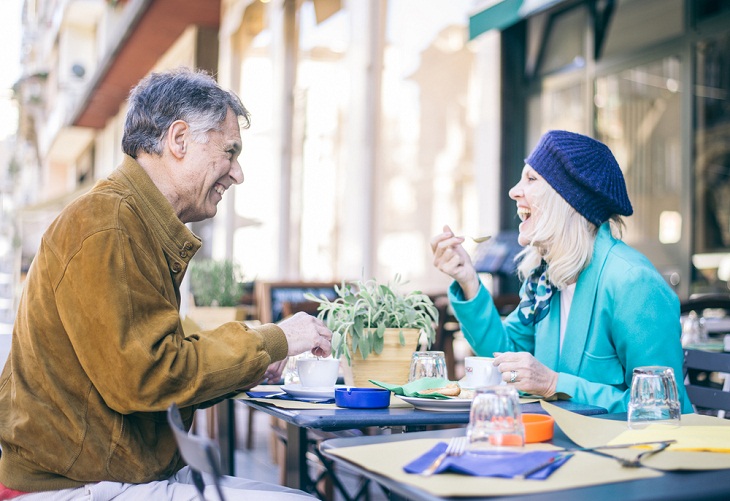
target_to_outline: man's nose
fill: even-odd
[[[244,176],[241,165],[238,160],[235,160],[231,168],[229,175],[233,180],[235,184],[241,184],[244,180]]]

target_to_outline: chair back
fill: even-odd
[[[699,316],[702,316],[705,309],[722,309],[726,310],[726,314],[730,314],[730,294],[722,293],[709,293],[707,294],[702,294],[694,295],[687,299],[680,302],[680,310],[681,314],[685,314],[695,310]]]
[[[730,392],[724,390],[720,387],[708,385],[711,372],[726,373],[730,378],[730,353],[715,352],[687,349],[684,353],[684,367],[685,385],[690,402],[697,408],[724,411],[730,411]]]
[[[173,402],[167,410],[167,420],[173,432],[182,458],[194,472],[193,479],[202,497],[204,486],[200,477],[200,472],[208,473],[213,477],[220,499],[224,499],[220,488],[221,468],[220,452],[216,444],[211,440],[205,437],[189,434],[185,428],[177,405]]]

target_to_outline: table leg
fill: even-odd
[[[234,400],[227,399],[217,404],[217,439],[221,454],[221,470],[224,475],[235,476],[235,415]]]
[[[287,437],[285,457],[285,485],[289,487],[300,489],[306,492],[309,487],[309,477],[306,459],[307,433],[306,429],[287,422]]]

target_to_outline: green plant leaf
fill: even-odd
[[[192,259],[189,266],[190,280],[190,288],[197,306],[218,306],[227,307],[239,305],[245,292],[242,272],[239,266],[230,260]]]
[[[341,348],[343,340],[343,336],[338,332],[334,330],[332,337],[332,347],[333,357],[338,358],[340,357],[335,355],[341,355]]]
[[[372,336],[373,352],[377,354],[381,354],[384,348],[384,337],[381,333],[381,335]]]
[[[371,353],[371,349],[369,337],[365,331],[360,339],[360,351],[362,355],[363,359],[367,359],[367,356]]]
[[[349,364],[353,355],[359,351],[362,358],[367,358],[372,352],[380,353],[384,345],[384,333],[387,328],[409,329],[414,328],[426,332],[430,345],[435,339],[435,327],[438,321],[438,312],[428,296],[416,291],[404,294],[397,289],[404,284],[398,273],[392,283],[385,284],[379,283],[375,280],[360,281],[348,283],[343,281],[341,285],[334,288],[337,296],[333,301],[324,297],[318,298],[306,297],[319,303],[318,315],[333,332],[338,332],[340,337],[336,341],[333,336],[333,354],[337,357],[344,356]],[[401,330],[399,338],[401,345],[405,345],[405,338]]]

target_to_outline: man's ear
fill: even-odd
[[[173,156],[179,159],[182,159],[186,153],[189,141],[189,133],[190,127],[184,120],[177,120],[170,125],[166,137],[166,145]]]

